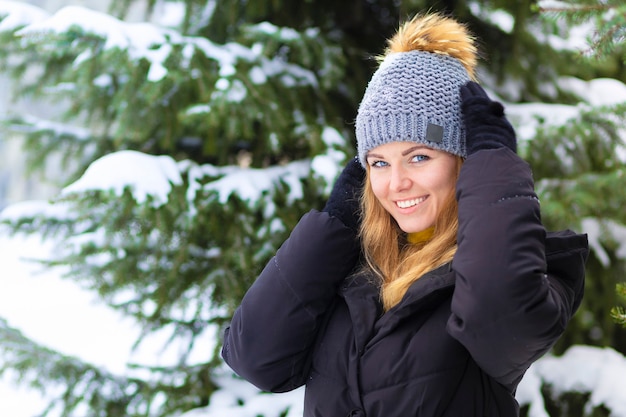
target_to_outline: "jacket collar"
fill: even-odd
[[[339,295],[344,298],[348,307],[358,345],[363,346],[367,343],[371,343],[391,331],[403,319],[417,313],[435,308],[451,296],[454,286],[455,278],[450,262],[425,274],[412,284],[399,304],[383,314],[379,293],[379,287],[373,274],[365,272],[354,275],[347,279],[339,291]]]

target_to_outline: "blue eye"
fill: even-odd
[[[429,156],[421,154],[417,154],[419,155],[415,155],[411,158],[412,162],[421,162],[429,160],[430,158]]]
[[[371,167],[376,167],[378,168],[388,166],[388,163],[384,161],[379,160],[375,160],[369,163]]]

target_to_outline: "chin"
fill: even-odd
[[[428,223],[430,224],[422,223],[417,224],[415,223],[406,223],[402,224],[395,222],[397,223],[399,228],[405,233],[418,233],[426,230],[434,226],[434,223]]]
[[[417,227],[413,226],[414,227],[405,227],[399,226],[400,230],[401,230],[405,233],[409,233],[407,234],[413,233],[417,233],[425,230],[428,229],[428,226],[425,227],[421,226]]]

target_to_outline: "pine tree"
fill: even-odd
[[[623,247],[625,241],[626,217],[624,212],[623,175],[626,165],[622,152],[625,143],[623,126],[626,119],[626,102],[597,107],[583,102],[578,104],[579,113],[561,126],[541,126],[533,140],[528,144],[526,158],[532,166],[541,198],[544,222],[558,229],[567,227],[590,232],[591,252],[587,267],[585,295],[580,310],[555,348],[555,353],[561,353],[573,344],[587,344],[612,347],[626,354],[626,332],[614,323],[624,324],[624,309],[615,304],[626,299],[624,280],[625,261]],[[557,35],[563,36],[577,26],[590,25],[595,29],[589,33],[585,47],[577,50],[574,57],[577,69],[571,74],[584,79],[605,76],[626,80],[624,24],[626,20],[626,6],[623,2],[610,0],[603,2],[576,0],[554,6],[540,4],[534,8]],[[563,410],[585,416],[607,415],[611,412],[604,407],[592,406],[589,400],[590,392],[556,392],[551,385],[543,385],[542,392],[549,415],[563,415]]]
[[[382,51],[385,39],[395,30],[400,19],[420,11],[442,9],[468,22],[483,44],[485,82],[508,101],[540,100],[573,103],[577,100],[556,82],[561,74],[590,77],[620,71],[589,61],[581,62],[575,53],[554,50],[532,34],[563,30],[552,21],[543,21],[530,0],[518,2],[410,1],[225,1],[185,0],[183,20],[175,28],[123,20],[134,1],[118,0],[111,3],[112,16],[70,6],[43,20],[6,27],[7,17],[0,16],[0,69],[13,77],[15,99],[27,96],[55,105],[62,113],[50,120],[28,114],[13,114],[4,121],[4,133],[21,139],[34,172],[41,172],[54,156],[63,158],[65,191],[37,210],[4,216],[3,223],[13,233],[36,233],[58,242],[55,258],[40,261],[51,268],[69,266],[66,277],[97,293],[108,305],[141,323],[144,335],[166,331],[171,341],[189,346],[174,366],[153,368],[130,365],[129,376],[114,375],[35,343],[0,320],[0,373],[17,371],[21,382],[42,390],[51,382],[67,388],[52,405],[67,415],[128,416],[170,416],[208,404],[216,385],[214,373],[221,365],[218,339],[202,364],[190,361],[189,355],[202,336],[221,334],[243,294],[304,212],[321,206],[342,163],[354,154],[353,121],[361,95],[375,66],[372,56]],[[534,168],[547,225],[582,228],[582,222],[592,220],[608,230],[626,224],[620,211],[626,196],[613,191],[608,199],[602,192],[618,189],[623,162],[616,158],[623,107],[606,110],[590,109],[563,127],[542,126],[536,139],[520,150]],[[144,173],[137,172],[120,187],[77,187],[97,164],[123,164],[126,157],[140,154],[156,165],[173,168],[161,180],[170,184],[166,197],[132,187]],[[560,350],[575,342],[615,344],[618,338],[607,323],[597,324],[606,310],[606,302],[584,304],[579,325],[563,340]],[[607,232],[590,261],[591,282],[615,282],[622,269],[618,240]],[[509,29],[488,18],[494,9],[507,14],[512,24]],[[147,0],[147,21],[157,5],[156,0]],[[605,288],[587,289],[602,298]],[[600,340],[593,335],[599,326],[604,334]],[[505,85],[525,86],[512,92]]]
[[[546,7],[540,10],[544,13],[555,15],[565,20],[570,24],[579,24],[591,21],[597,29],[589,39],[589,48],[581,52],[600,60],[615,56],[619,57],[616,63],[622,70],[626,64],[626,5],[619,1],[609,1],[601,3],[580,1],[572,5],[556,7]],[[622,183],[622,177],[623,161],[614,157],[618,152],[617,146],[623,144],[623,140],[619,137],[610,140],[616,145],[611,149],[611,155],[605,155],[604,163],[606,167],[616,162],[618,164],[611,171],[612,177],[603,182],[606,187],[606,195],[611,195],[613,190],[618,189]],[[600,109],[602,114],[613,114],[617,116],[617,122],[623,124],[626,104],[622,104],[612,108]],[[610,313],[615,322],[626,327],[626,313],[622,306],[611,307]],[[620,275],[616,288],[617,297],[611,299],[622,303],[626,302],[626,287]],[[610,210],[612,214],[609,221],[605,223],[608,229],[612,221],[617,220],[620,225],[624,224],[624,218],[616,219],[622,213],[614,207]],[[612,260],[618,264],[617,273],[624,271],[623,260]],[[612,126],[611,131],[621,133],[618,126]],[[618,202],[604,201],[606,205],[615,204]],[[607,235],[611,236],[611,232],[607,229]],[[626,77],[625,71],[620,72]],[[600,210],[605,213],[608,211]]]
[[[4,47],[0,53],[0,68],[13,77],[15,98],[29,96],[57,105],[63,113],[50,121],[27,114],[13,114],[4,121],[6,131],[21,138],[33,171],[44,170],[52,155],[59,155],[66,170],[65,189],[50,205],[11,217],[5,211],[4,222],[15,233],[39,233],[58,242],[56,258],[40,261],[48,267],[69,266],[67,277],[96,292],[108,305],[135,319],[143,327],[143,336],[164,331],[180,346],[190,346],[175,365],[153,369],[131,365],[129,373],[147,372],[150,378],[122,377],[99,371],[94,367],[35,344],[3,321],[0,332],[3,342],[2,372],[17,370],[21,382],[45,390],[45,381],[68,387],[54,403],[67,416],[88,405],[90,416],[165,416],[206,405],[215,386],[210,370],[220,366],[218,340],[203,363],[191,363],[187,358],[200,337],[219,335],[241,297],[305,210],[321,206],[336,173],[354,152],[351,133],[356,104],[374,64],[363,50],[379,50],[399,18],[392,2],[290,2],[210,2],[189,0],[180,27],[166,28],[153,24],[131,23],[115,17],[75,7],[65,7],[49,18],[5,29],[0,34]],[[139,153],[166,161],[178,172],[168,178],[171,188],[165,199],[133,188],[134,178],[129,178],[126,187],[74,189],[96,164],[108,162],[122,163],[126,155]],[[129,9],[131,1],[116,1],[111,6],[122,13]],[[156,3],[148,2],[148,13]]]
[[[626,310],[620,306],[616,306],[611,309],[612,318],[613,317],[617,323],[625,327],[626,327]],[[626,285],[622,283],[618,284],[616,290],[619,298],[622,303],[626,303]]]
[[[563,126],[540,129],[537,139],[531,143],[529,159],[534,166],[542,167],[534,173],[541,178],[542,194],[546,196],[548,221],[558,227],[577,225],[581,230],[585,221],[588,227],[599,230],[599,239],[592,243],[594,250],[589,262],[586,294],[582,308],[589,315],[580,314],[575,318],[576,324],[561,342],[563,347],[573,343],[584,343],[614,346],[622,352],[626,352],[626,334],[611,323],[611,315],[619,322],[621,309],[606,307],[616,304],[623,295],[625,259],[620,253],[624,240],[626,217],[622,209],[624,201],[620,191],[623,187],[623,177],[626,161],[620,154],[624,144],[623,126],[626,119],[626,102],[607,106],[594,107],[587,104],[579,114]],[[561,34],[577,25],[591,24],[594,29],[587,38],[587,46],[578,51],[577,59],[585,69],[596,68],[600,74],[607,73],[625,81],[626,47],[626,4],[614,0],[603,2],[578,0],[556,5],[537,6],[536,10]]]

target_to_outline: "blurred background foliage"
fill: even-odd
[[[467,23],[480,40],[480,80],[501,99],[513,105],[537,102],[579,106],[578,114],[558,127],[539,117],[534,137],[520,145],[520,153],[532,166],[543,209],[544,222],[549,229],[570,228],[594,233],[593,250],[589,260],[586,293],[581,309],[554,350],[558,355],[574,344],[610,346],[626,354],[626,331],[615,322],[624,316],[616,286],[624,281],[625,205],[623,131],[626,103],[595,108],[560,83],[564,76],[586,80],[610,78],[626,82],[624,67],[624,34],[626,7],[617,1],[577,1],[555,8],[533,1],[302,0],[160,1],[112,0],[109,13],[93,15],[94,21],[116,28],[121,35],[140,30],[153,41],[143,49],[128,38],[114,45],[106,32],[76,18],[76,9],[66,8],[56,13],[69,22],[61,31],[19,26],[0,31],[0,70],[11,77],[14,100],[37,99],[57,110],[55,117],[11,112],[2,121],[4,139],[21,140],[32,175],[45,172],[51,158],[61,158],[63,168],[58,184],[61,188],[81,178],[92,163],[107,155],[129,150],[171,157],[178,165],[182,181],[173,185],[167,203],[137,200],[128,188],[121,195],[103,190],[59,194],[50,205],[69,209],[64,215],[45,209],[3,219],[12,233],[40,233],[59,242],[55,258],[42,261],[50,267],[69,267],[65,276],[98,293],[107,304],[140,322],[145,335],[164,331],[187,348],[176,366],[144,369],[142,378],[112,375],[36,344],[4,321],[0,322],[3,356],[1,372],[19,369],[21,382],[43,390],[46,381],[67,387],[54,405],[69,416],[87,403],[91,416],[170,416],[208,404],[216,385],[210,375],[221,365],[218,341],[203,363],[191,363],[187,357],[200,336],[226,325],[245,291],[304,212],[323,206],[333,177],[354,153],[354,119],[359,101],[387,40],[401,21],[419,12],[442,11]],[[272,171],[275,179],[251,199],[236,190],[225,196],[215,184],[235,174],[257,187],[253,177]],[[155,21],[164,3],[180,6],[181,20],[166,28],[129,22],[128,15],[139,3],[144,13],[140,20]],[[593,24],[588,50],[555,47],[555,38],[565,42],[572,28]],[[550,400],[562,405],[581,408],[584,398]],[[334,172],[319,172],[314,161],[332,161]]]

